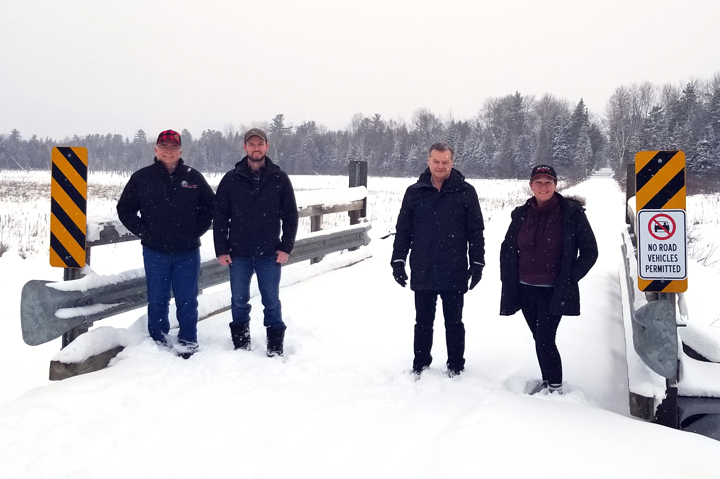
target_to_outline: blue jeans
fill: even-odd
[[[276,262],[276,257],[258,257],[232,258],[230,265],[231,302],[232,322],[236,324],[247,323],[250,319],[251,304],[249,304],[250,296],[250,283],[253,273],[257,273],[257,280],[262,302],[264,309],[264,326],[284,329],[285,325],[282,319],[281,304],[279,297],[279,287],[281,275],[281,264]]]
[[[148,303],[148,330],[151,337],[156,341],[164,341],[170,327],[168,317],[171,288],[175,298],[176,314],[179,325],[178,341],[183,344],[197,344],[198,294],[198,281],[200,270],[200,257],[199,248],[181,253],[171,254],[158,252],[143,246],[143,257],[146,276]]]

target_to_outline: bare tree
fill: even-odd
[[[545,94],[538,101],[534,103],[534,115],[536,122],[533,129],[535,146],[534,164],[552,164],[552,148],[553,130],[557,116],[569,116],[570,106],[569,101],[559,99],[551,94]]]
[[[609,158],[617,172],[621,170],[624,165],[632,161],[634,154],[632,144],[636,142],[643,122],[650,114],[655,103],[656,89],[652,84],[646,82],[640,85],[634,84],[630,87],[623,86],[616,89],[608,101],[606,107],[607,131],[612,150],[613,157]]]

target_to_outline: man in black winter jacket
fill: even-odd
[[[464,296],[468,289],[474,288],[481,279],[484,259],[483,219],[476,191],[458,170],[453,169],[454,151],[447,143],[439,142],[429,148],[428,167],[416,183],[407,188],[398,218],[391,264],[395,280],[402,286],[406,286],[405,260],[410,250],[410,287],[415,293],[416,321],[414,335],[414,354],[413,371],[418,377],[432,362],[433,325],[438,294],[442,299],[448,355],[447,366],[450,378],[464,370],[464,347],[465,331],[462,319]]]
[[[200,268],[200,238],[211,226],[214,201],[214,193],[200,172],[185,165],[181,157],[181,137],[176,131],[167,130],[160,133],[156,142],[154,163],[135,172],[128,182],[117,205],[118,217],[126,228],[141,239],[146,277],[148,302],[148,328],[150,336],[161,345],[170,347],[168,314],[171,287],[175,297],[176,311],[179,328],[177,349],[183,358],[189,358],[197,349],[197,310],[198,280]]]
[[[267,333],[267,356],[282,356],[286,326],[282,319],[279,291],[282,264],[286,263],[293,248],[298,226],[298,213],[293,187],[287,175],[265,155],[269,148],[266,134],[258,128],[251,128],[244,136],[244,149],[247,155],[225,175],[218,186],[214,220],[214,239],[216,255],[220,264],[229,266],[230,270],[232,321],[229,325],[235,349],[249,350],[251,345],[249,324],[250,318],[250,283],[253,273],[257,274],[258,285],[264,309],[264,323]]]

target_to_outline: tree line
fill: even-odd
[[[275,115],[271,121],[252,124],[268,131],[270,146],[269,156],[290,174],[346,174],[349,160],[366,160],[370,174],[378,176],[416,176],[426,161],[428,146],[437,141],[446,141],[456,149],[456,167],[469,177],[494,178],[525,178],[532,165],[542,163],[554,165],[563,176],[574,181],[583,179],[594,169],[609,166],[622,175],[638,150],[678,149],[686,152],[688,182],[695,180],[709,185],[720,171],[720,73],[709,81],[694,80],[681,86],[644,84],[619,87],[609,99],[602,118],[590,112],[582,99],[575,105],[549,94],[537,98],[519,93],[488,99],[477,116],[469,120],[444,119],[425,109],[416,110],[409,122],[383,119],[379,113],[369,117],[357,113],[344,130],[331,130],[312,121],[291,126],[282,114]],[[94,170],[132,172],[150,162],[155,137],[139,129],[132,139],[116,134],[76,136],[58,141],[36,138],[24,139],[19,131],[13,130],[10,134],[0,135],[0,169],[47,169],[52,146],[83,146],[88,148]],[[205,130],[196,138],[186,129],[181,130],[184,160],[203,172],[225,172],[243,157],[243,128],[226,127],[225,131]]]
[[[720,173],[720,74],[716,74],[710,81],[694,80],[681,87],[670,85],[658,87],[648,82],[616,89],[606,104],[606,129],[609,145],[608,158],[616,171],[624,170],[626,164],[632,162],[637,151],[652,150],[683,150],[686,156],[686,172],[688,187],[698,191],[717,191],[720,187],[717,180]]]

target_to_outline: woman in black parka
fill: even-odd
[[[538,165],[532,169],[530,184],[533,195],[526,203],[513,211],[511,223],[501,247],[500,261],[502,286],[500,315],[512,315],[521,310],[533,335],[542,376],[542,383],[531,392],[545,391],[562,393],[562,361],[555,342],[556,332],[563,315],[575,316],[580,315],[579,280],[585,276],[597,260],[598,252],[595,236],[584,212],[583,204],[579,200],[565,197],[556,192],[557,177],[553,167],[545,165]]]

